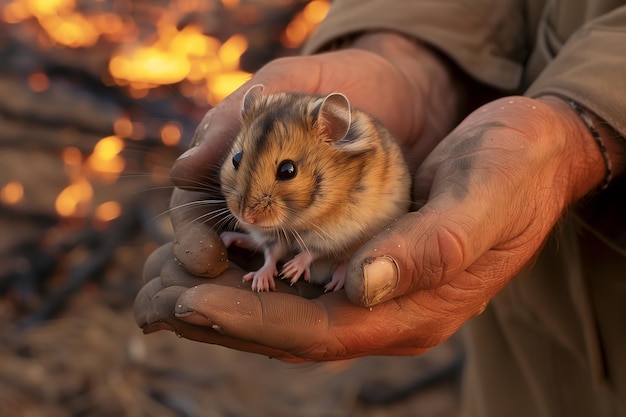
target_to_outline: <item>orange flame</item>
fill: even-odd
[[[24,189],[22,184],[16,181],[12,181],[4,185],[0,190],[0,201],[6,205],[14,205],[18,203],[23,199],[24,193]]]
[[[305,6],[303,10],[295,16],[293,20],[287,26],[281,37],[282,44],[289,48],[294,48],[300,46],[308,37],[324,18],[328,12],[330,6],[330,2],[326,0],[313,0]]]
[[[129,86],[134,96],[147,94],[147,89],[162,85],[175,84],[186,80],[194,84],[204,83],[208,92],[205,96],[205,101],[215,105],[249,78],[250,74],[239,70],[239,61],[242,54],[247,50],[248,44],[247,40],[243,35],[235,34],[223,43],[213,37],[203,34],[200,27],[189,25],[179,30],[170,15],[164,13],[157,22],[158,39],[146,44],[129,44],[121,46],[113,55],[109,63],[109,70],[117,84]],[[228,82],[224,82],[224,74],[229,74]],[[182,91],[189,92],[193,88]],[[191,93],[195,98],[197,93]]]
[[[102,35],[114,41],[122,42],[137,38],[137,29],[134,22],[111,13],[98,13],[88,16],[76,12],[76,0],[14,0],[3,7],[2,14],[3,20],[8,23],[19,23],[30,18],[36,18],[40,25],[51,40],[62,46],[76,48],[94,46]]]
[[[94,194],[94,190],[90,180],[97,179],[105,183],[112,183],[118,178],[125,166],[125,161],[120,154],[124,147],[124,141],[119,136],[113,135],[103,138],[97,142],[91,155],[84,161],[82,153],[78,148],[72,147],[65,148],[61,156],[70,181],[69,185],[58,194],[55,203],[55,208],[58,214],[63,217],[84,217],[91,211]],[[108,204],[99,206],[94,213],[96,220],[107,222],[118,216],[115,212],[115,206],[112,201]]]
[[[55,208],[58,214],[63,217],[82,217],[86,215],[91,201],[93,197],[93,189],[90,183],[85,178],[81,178],[67,186],[57,197],[55,204]]]
[[[28,78],[28,84],[31,90],[35,92],[42,92],[48,89],[50,82],[48,77],[45,73],[41,72],[33,72]]]
[[[115,182],[125,167],[125,159],[119,155],[124,147],[124,141],[119,136],[113,135],[101,139],[96,145],[93,152],[87,161],[87,167],[101,179],[107,183],[111,183]]]
[[[114,131],[117,136],[127,138],[132,136],[133,132],[133,124],[128,117],[121,117],[114,122]]]
[[[160,133],[161,139],[164,144],[168,146],[174,146],[178,144],[181,138],[181,129],[176,123],[170,122],[165,124],[162,128]]]
[[[109,222],[120,216],[122,208],[119,202],[115,201],[109,201],[99,205],[95,210],[94,217],[95,221],[105,222]]]

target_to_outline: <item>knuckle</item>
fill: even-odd
[[[445,226],[441,226],[436,228],[426,241],[423,252],[423,267],[422,280],[426,282],[429,288],[437,287],[447,283],[463,270],[465,259],[465,251],[466,241],[462,229]]]

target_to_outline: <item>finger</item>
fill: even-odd
[[[321,352],[324,348],[323,344],[329,324],[327,315],[322,305],[296,296],[275,292],[258,293],[238,290],[233,288],[209,285],[204,285],[187,290],[178,300],[176,313],[181,320],[194,324],[219,329],[222,335],[267,346],[272,346],[279,350],[292,352],[298,357],[310,357],[321,356]]]
[[[236,135],[240,124],[239,113],[240,115],[241,101],[245,90],[239,89],[213,109],[208,111],[197,127],[190,148],[179,157],[172,167],[170,175],[173,182],[177,187],[189,190],[208,190],[219,191],[219,167],[229,149],[230,144]]]
[[[231,262],[226,270],[217,277],[211,278],[207,278],[199,277],[189,273],[178,261],[171,257],[163,263],[158,277],[161,288],[171,287],[181,287],[188,288],[209,283],[241,289],[248,292],[253,292],[250,283],[243,283],[242,279],[246,272],[236,264]],[[310,299],[318,297],[323,293],[323,288],[307,283],[297,283],[297,285],[289,285],[285,282],[276,280],[274,290],[278,292],[296,295]]]
[[[243,351],[256,353],[272,357],[280,358],[285,361],[296,360],[287,352],[281,351],[274,348],[231,338],[223,335],[214,329],[187,323],[180,320],[174,315],[174,308],[180,295],[186,291],[187,287],[171,287],[163,288],[156,278],[141,290],[135,306],[135,319],[137,323],[143,330],[146,335],[160,330],[172,331],[180,337],[184,337],[188,339],[205,343],[217,344]]]
[[[457,276],[475,260],[482,251],[488,249],[488,239],[478,239],[470,245],[468,236],[480,236],[481,231],[478,227],[478,221],[464,221],[465,217],[464,213],[440,212],[433,212],[427,204],[420,211],[407,214],[380,233],[357,252],[349,262],[345,285],[346,292],[350,300],[358,305],[371,306],[416,290],[429,290],[448,283],[451,279]]]
[[[415,290],[432,289],[456,279],[464,279],[463,286],[482,286],[485,294],[497,291],[505,278],[510,278],[523,267],[545,237],[552,223],[533,220],[533,210],[528,203],[540,201],[539,192],[549,191],[549,186],[535,186],[534,173],[542,170],[541,162],[547,157],[531,149],[533,144],[518,134],[519,129],[504,129],[500,123],[485,122],[481,120],[483,112],[479,112],[477,123],[472,119],[451,133],[428,158],[418,172],[415,188],[417,198],[427,202],[416,212],[407,214],[365,245],[350,262],[346,283],[346,290],[351,300],[361,305],[371,305]],[[525,241],[531,241],[532,245],[524,245]]]
[[[207,284],[190,289],[180,296],[177,302],[176,312],[179,318],[185,322],[212,329],[231,339],[242,340],[261,346],[271,346],[280,351],[289,352],[293,358],[304,361],[319,361],[345,359],[368,355],[396,355],[419,354],[441,343],[453,334],[474,310],[462,302],[458,302],[461,298],[455,288],[445,288],[448,298],[453,298],[455,302],[441,306],[440,296],[433,292],[424,291],[384,303],[371,308],[364,308],[351,303],[343,292],[328,293],[315,300],[307,300],[301,297],[280,293],[252,293],[232,288]]]
[[[164,264],[173,258],[173,243],[168,243],[161,246],[152,252],[145,261],[142,276],[145,283],[160,275]]]

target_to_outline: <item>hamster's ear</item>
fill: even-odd
[[[348,132],[351,124],[351,113],[350,104],[347,97],[340,93],[332,93],[325,98],[322,103],[318,115],[318,119],[327,135],[328,139],[332,142],[336,142],[342,140]]]
[[[264,88],[263,84],[256,84],[249,89],[245,94],[243,99],[241,111],[243,115],[251,108],[261,99]]]

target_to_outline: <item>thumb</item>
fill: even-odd
[[[485,252],[489,249],[495,239],[483,226],[482,218],[486,218],[487,213],[480,213],[480,206],[476,207],[453,205],[444,210],[437,201],[432,200],[416,212],[408,213],[392,224],[362,247],[350,260],[346,276],[345,288],[348,298],[354,303],[364,306],[372,306],[413,291],[434,289],[446,284],[463,272]]]

